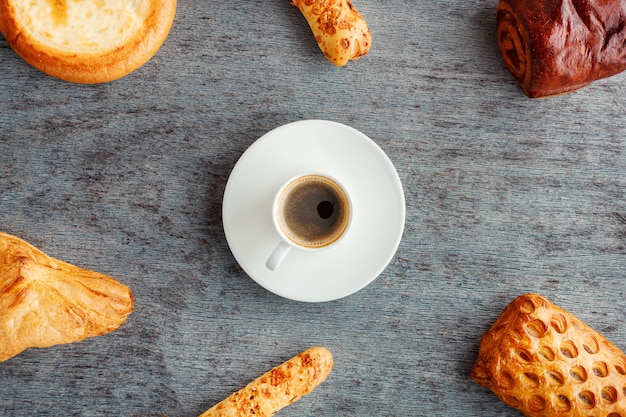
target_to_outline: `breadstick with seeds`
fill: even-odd
[[[199,416],[202,417],[269,417],[274,415],[277,411],[294,402],[303,396],[308,394],[316,387],[327,378],[334,364],[332,354],[324,347],[312,347],[262,375],[240,390],[234,393]]]
[[[337,66],[345,66],[348,61],[357,59],[367,54],[371,45],[371,35],[365,20],[349,0],[292,0],[292,4],[299,9],[307,21],[321,50],[330,62]]]

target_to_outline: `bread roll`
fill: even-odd
[[[566,311],[554,305],[544,297],[534,294],[528,294],[516,298],[482,337],[477,360],[471,372],[472,378],[479,384],[489,388],[505,403],[519,410],[528,417],[626,417],[626,355],[600,334]]]
[[[626,39],[626,2],[622,0],[604,0],[600,1],[578,0],[500,0],[497,9],[497,38],[500,51],[506,66],[517,81],[527,96],[532,98],[545,97],[567,93],[583,87],[596,80],[614,75],[626,69],[626,50],[624,46]]]
[[[32,66],[54,77],[77,83],[98,83],[110,81],[123,77],[143,65],[157,52],[169,33],[175,14],[176,0],[82,0],[78,1],[60,0],[0,0],[0,30],[16,53]]]
[[[367,54],[371,45],[371,35],[365,20],[349,0],[292,0],[292,4],[299,9],[307,21],[321,50],[329,61],[336,66],[345,66],[348,61],[357,59]]]
[[[200,417],[270,417],[281,409],[297,400],[301,397],[308,394],[316,387],[327,378],[333,366],[333,359],[331,353],[323,347],[313,347],[301,353],[257,378],[245,387],[231,395],[202,414]]]
[[[28,348],[41,348],[59,344],[69,343],[110,332],[121,326],[133,309],[133,297],[130,289],[111,278],[98,272],[89,271],[50,257],[28,243],[16,237],[0,232],[0,362],[8,359]]]

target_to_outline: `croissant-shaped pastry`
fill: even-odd
[[[307,21],[312,31],[320,49],[331,63],[337,66],[345,66],[348,61],[357,59],[367,54],[371,45],[371,35],[365,20],[354,6],[350,0],[292,0],[292,4],[299,9]]]
[[[50,257],[30,244],[14,236],[0,232],[0,362],[10,358],[31,347],[41,348],[59,344],[69,343],[110,332],[121,326],[133,309],[133,297],[130,289],[113,279],[100,273],[86,270]]]
[[[535,294],[528,294],[516,298],[482,337],[478,357],[471,372],[472,378],[479,384],[489,388],[505,403],[521,411],[528,417],[613,417],[626,416],[626,355],[618,348],[593,329],[582,322],[570,313],[556,306],[542,296]]]
[[[534,98],[551,96],[567,93],[583,87],[596,80],[611,76],[626,70],[626,0],[500,0],[497,9],[497,38],[500,51],[506,66],[528,97]]]

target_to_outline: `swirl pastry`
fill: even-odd
[[[354,6],[350,0],[292,0],[292,4],[298,8],[306,19],[312,31],[320,49],[331,63],[337,66],[345,66],[348,61],[357,59],[367,54],[371,45],[371,35],[365,20]]]
[[[626,417],[626,355],[601,335],[568,312],[556,306],[540,295],[528,294],[516,298],[481,339],[478,358],[471,372],[472,378],[479,384],[489,388],[505,403],[521,411],[528,417]]]
[[[169,33],[175,14],[176,0],[82,0],[78,1],[62,0],[0,0],[0,30],[16,53],[34,67],[54,77],[77,83],[98,83],[110,81],[123,77],[143,65],[157,52]]]
[[[626,0],[500,0],[497,9],[497,40],[502,57],[506,66],[528,97],[535,98],[564,94],[583,87],[596,80],[611,76],[626,70]]]
[[[110,332],[121,326],[133,309],[133,297],[130,289],[111,278],[100,273],[83,269],[48,256],[30,244],[16,237],[0,232],[0,362],[8,359],[31,347],[41,348],[59,344],[69,343]]]

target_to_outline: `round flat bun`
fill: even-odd
[[[28,63],[45,73],[67,81],[79,83],[100,83],[116,80],[132,72],[147,62],[158,50],[166,38],[172,25],[176,10],[176,0],[0,0],[0,30],[13,50]]]

